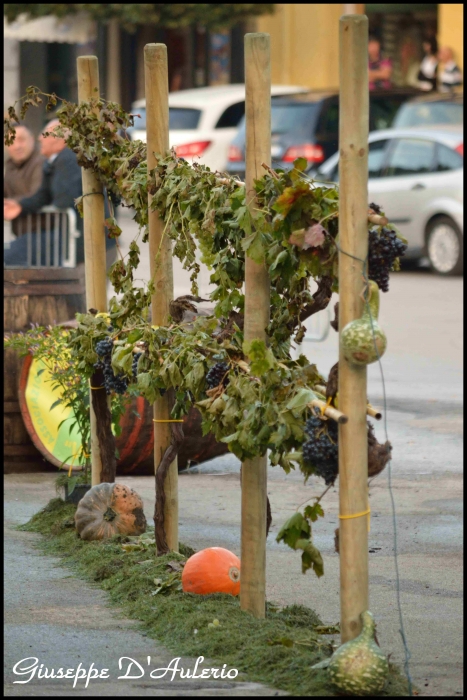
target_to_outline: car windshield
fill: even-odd
[[[271,135],[279,135],[288,133],[297,136],[301,136],[302,134],[311,135],[312,128],[321,109],[321,103],[304,103],[282,104],[274,104],[274,100],[272,100],[271,111]],[[244,140],[245,136],[245,118],[243,118],[239,125],[238,140]]]
[[[398,113],[394,122],[393,127],[397,128],[408,127],[418,127],[441,124],[452,124],[457,125],[463,124],[463,104],[451,102],[428,102],[426,103],[407,103],[403,105]]]
[[[169,130],[197,129],[201,114],[201,110],[190,108],[169,107]],[[134,129],[142,130],[146,130],[146,108],[138,108],[133,112],[134,118]]]

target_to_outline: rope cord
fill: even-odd
[[[182,423],[185,421],[182,419],[153,419],[153,422],[158,423]]]
[[[340,519],[351,519],[361,517],[367,515],[368,515],[368,532],[370,532],[370,516],[371,510],[369,506],[368,509],[362,512],[354,514],[348,515],[338,515],[339,520]]]
[[[99,195],[99,194],[103,196],[104,198],[104,194],[101,192],[90,192],[82,195],[82,199],[83,198],[87,196],[95,195]]]
[[[411,655],[407,642],[405,634],[400,596],[400,578],[398,562],[397,537],[397,520],[396,511],[391,479],[391,467],[392,461],[390,457],[388,464],[388,485],[391,501],[392,511],[394,543],[394,557],[396,576],[396,596],[399,616],[400,632],[403,644],[405,657],[404,669],[408,682],[409,695],[413,697],[412,682],[409,666]],[[378,359],[382,384],[383,393],[384,415],[384,428],[386,441],[389,441],[387,427],[387,403],[384,374],[380,356],[377,347],[372,314],[368,299],[368,295],[364,294],[365,302],[369,315],[375,349]],[[364,260],[342,250],[336,242],[335,244],[339,252],[362,263],[362,270],[363,278],[368,286],[369,282],[367,267],[368,261],[368,253]]]

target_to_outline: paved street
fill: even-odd
[[[396,506],[401,598],[407,639],[412,656],[411,667],[413,678],[426,695],[462,695],[462,494],[463,475],[462,452],[463,408],[462,278],[442,278],[422,269],[392,274],[389,293],[381,294],[379,320],[388,338],[388,347],[382,362],[387,401],[387,431],[393,447],[392,482]],[[268,598],[284,604],[291,601],[314,606],[327,624],[339,620],[338,556],[334,551],[334,530],[337,525],[338,489],[329,492],[323,505],[327,518],[315,526],[315,539],[325,558],[325,576],[321,579],[299,573],[299,556],[274,541],[278,530],[299,504],[319,493],[323,482],[311,479],[305,488],[298,474],[285,475],[277,468],[269,468],[268,489],[273,515],[273,527],[268,543]],[[199,474],[185,474],[180,476],[181,514],[181,537],[198,547],[221,544],[239,553],[240,499],[238,461],[229,454],[201,467]],[[392,516],[387,470],[372,482],[370,493],[372,513],[370,540],[370,605],[378,622],[379,638],[383,648],[401,663],[403,656],[396,603]],[[309,339],[300,348],[326,374],[338,358],[338,335],[331,329],[323,343],[311,340],[321,336],[327,322],[327,313],[309,320]],[[372,404],[383,411],[383,390],[379,365],[368,367],[368,395]],[[174,261],[175,296],[188,292],[188,274]],[[125,211],[123,243],[126,247],[136,229]],[[375,422],[375,433],[380,442],[385,442],[384,421]],[[145,479],[135,477],[127,482],[144,490]],[[209,506],[206,518],[200,519],[200,499]],[[208,274],[202,275],[201,294],[208,292]],[[148,276],[149,261],[145,255],[142,277]],[[333,319],[334,299],[329,307]],[[147,506],[152,508],[152,491]]]
[[[462,577],[462,289],[463,279],[436,277],[425,271],[395,273],[391,278],[389,294],[381,294],[380,322],[388,337],[388,348],[383,360],[387,402],[387,430],[393,446],[392,479],[396,507],[401,599],[406,634],[412,657],[410,666],[413,679],[424,696],[454,696],[463,694]],[[314,538],[324,557],[325,576],[318,580],[312,573],[300,574],[300,556],[275,540],[278,530],[298,506],[322,492],[322,480],[311,478],[305,487],[300,475],[269,467],[268,490],[274,520],[267,543],[267,598],[280,604],[302,603],[315,609],[327,625],[339,620],[339,558],[334,549],[334,531],[338,524],[338,488],[329,491],[323,502],[325,518],[314,526]],[[180,475],[180,540],[198,549],[208,546],[225,546],[240,555],[240,506],[239,461],[228,454]],[[380,644],[393,661],[403,662],[395,588],[394,539],[387,469],[371,483],[370,494],[372,514],[370,540],[370,607],[376,618]],[[6,476],[8,522],[23,522],[54,495],[54,474]],[[324,342],[305,341],[302,349],[325,375],[337,359],[337,335],[332,329]],[[153,511],[154,478],[150,477],[122,477],[117,480],[130,486],[142,494],[149,519]],[[383,410],[381,378],[377,364],[369,368],[368,396],[373,405]],[[20,650],[28,630],[14,616],[8,629],[6,649]],[[175,295],[187,293],[186,274],[175,265]],[[123,215],[123,247],[127,247],[135,228]],[[87,635],[79,633],[72,645],[83,655],[89,642]],[[147,279],[149,266],[147,252],[143,257],[141,277]],[[378,440],[385,442],[383,421],[375,424]],[[310,323],[311,338],[320,333],[320,321]],[[10,588],[10,607],[18,605],[18,592]],[[27,546],[25,532],[14,546]],[[135,645],[145,654],[144,644],[134,638]],[[133,694],[146,694],[138,688]],[[123,687],[116,694],[127,694]],[[250,694],[265,692],[258,689]]]

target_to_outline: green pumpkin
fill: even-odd
[[[388,660],[374,640],[376,625],[371,611],[366,611],[361,614],[363,626],[362,632],[354,639],[345,643],[337,649],[327,664],[329,680],[342,692],[358,696],[372,695],[383,690],[389,673],[389,667]]]
[[[379,310],[379,294],[378,285],[370,279],[368,291],[368,305],[366,304],[361,318],[350,322],[342,329],[340,340],[345,359],[353,365],[364,366],[373,363],[384,354],[387,344],[386,336],[377,321]]]

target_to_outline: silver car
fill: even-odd
[[[431,268],[441,275],[458,275],[463,273],[463,130],[461,126],[443,126],[391,129],[373,132],[369,135],[368,180],[368,202],[378,204],[389,219],[408,240],[408,248],[405,259],[417,259],[428,257]],[[338,182],[338,152],[312,173],[316,180]]]

